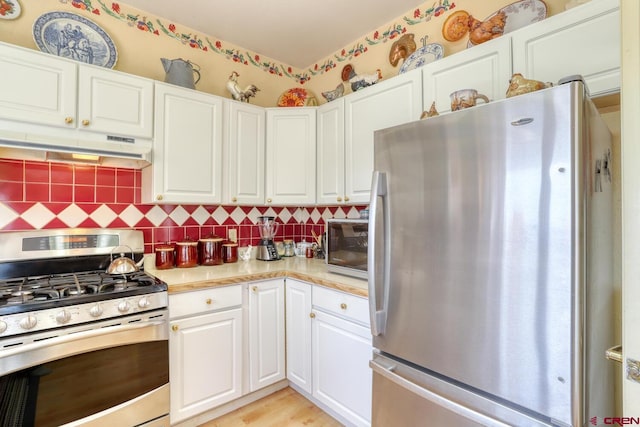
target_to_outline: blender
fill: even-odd
[[[257,223],[261,239],[258,245],[256,259],[261,260],[268,261],[280,259],[275,245],[273,239],[278,229],[279,225],[275,220],[275,217],[271,216],[260,216]]]

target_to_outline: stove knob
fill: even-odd
[[[63,310],[59,312],[56,316],[56,321],[60,324],[64,324],[70,321],[71,319],[71,313],[68,311],[63,309]]]
[[[100,304],[96,304],[90,308],[89,313],[92,317],[98,317],[102,315],[103,311],[102,306],[101,308]]]
[[[121,313],[125,313],[129,311],[131,307],[128,301],[124,300],[118,304],[118,309]]]
[[[0,334],[6,331],[8,326],[7,327],[7,323],[3,321],[0,321]]]
[[[26,330],[34,328],[37,324],[37,319],[35,316],[29,315],[28,316],[20,320],[19,324],[22,329],[26,329]]]
[[[145,296],[140,299],[138,303],[139,308],[143,308],[141,309],[148,308],[151,304],[151,302],[149,298]]]

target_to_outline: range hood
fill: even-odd
[[[104,134],[43,127],[31,126],[29,130],[34,132],[25,132],[13,128],[14,123],[0,120],[0,158],[7,158],[29,160],[80,163],[140,169],[149,165],[151,161],[151,152],[152,144],[151,140]]]

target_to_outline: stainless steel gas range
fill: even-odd
[[[141,231],[113,229],[66,229],[0,233],[0,426],[49,426],[72,425],[169,426],[168,300],[166,284],[136,267],[127,273],[106,272],[114,259],[129,257],[138,263],[144,255],[143,235]]]

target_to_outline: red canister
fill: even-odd
[[[225,263],[233,263],[237,262],[238,258],[238,244],[233,242],[224,242],[223,245],[223,259]]]
[[[223,238],[213,235],[200,239],[198,244],[199,246],[198,250],[199,256],[199,264],[208,266],[213,265],[218,265],[223,264]]]
[[[185,241],[176,242],[176,267],[181,268],[186,268],[193,267],[197,266],[198,262],[198,242],[187,239],[183,240]]]
[[[173,245],[167,244],[160,244],[156,245],[155,250],[155,264],[156,268],[160,270],[173,268],[175,263],[174,258],[174,253],[175,249]]]

